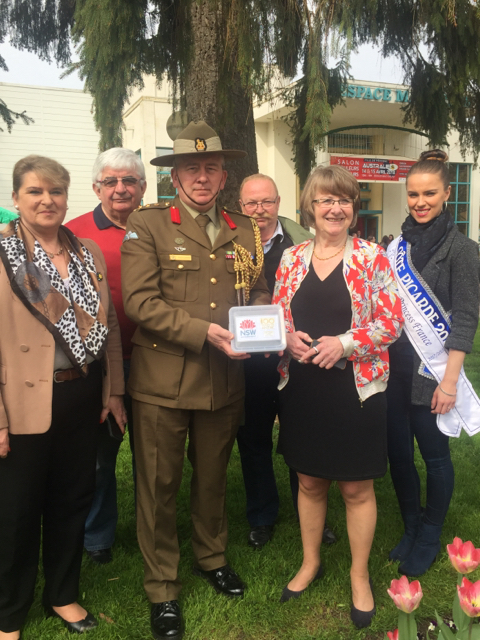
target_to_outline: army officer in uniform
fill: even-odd
[[[194,572],[203,577],[219,592],[234,597],[243,596],[244,584],[226,561],[227,526],[225,508],[226,470],[242,411],[244,394],[243,360],[250,356],[233,352],[230,343],[233,336],[228,330],[228,311],[245,293],[250,304],[270,304],[270,296],[263,272],[263,253],[259,230],[255,222],[243,214],[227,212],[216,205],[216,200],[226,181],[225,160],[245,157],[245,151],[223,150],[217,133],[204,122],[191,122],[175,140],[173,154],[152,160],[153,165],[172,166],[172,180],[179,193],[173,202],[143,207],[130,215],[122,251],[122,285],[126,314],[139,326],[134,334],[129,390],[133,400],[137,469],[138,538],[144,559],[146,593],[152,603],[151,624],[154,638],[178,640],[184,634],[178,599],[180,588],[178,574],[179,548],[176,527],[176,496],[181,482],[185,443],[188,434],[188,457],[193,469],[191,489],[192,544],[196,560]],[[235,262],[241,269],[237,276]]]

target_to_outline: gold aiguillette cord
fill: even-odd
[[[250,292],[257,281],[263,267],[264,259],[263,247],[261,241],[261,237],[259,228],[255,220],[251,218],[255,239],[255,251],[257,264],[254,264],[249,251],[240,245],[233,242],[233,246],[235,250],[235,257],[234,268],[236,272],[237,281],[235,285],[238,306],[245,306],[248,302],[250,298]]]

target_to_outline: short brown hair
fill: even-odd
[[[353,199],[353,217],[351,228],[356,225],[358,212],[360,208],[360,188],[358,182],[351,173],[342,167],[337,165],[321,166],[314,168],[308,178],[301,195],[300,204],[301,212],[306,223],[311,227],[315,227],[315,218],[313,210],[312,202],[317,196],[319,192],[327,193],[341,197],[347,197]]]
[[[423,151],[419,159],[410,169],[405,180],[408,182],[408,178],[413,174],[424,173],[438,174],[446,191],[450,185],[450,176],[448,166],[447,167],[448,155],[443,150],[437,149]]]
[[[239,191],[239,197],[241,198],[242,191],[245,184],[250,181],[255,180],[266,180],[270,182],[273,186],[275,190],[277,199],[279,194],[277,186],[274,180],[270,176],[260,173],[256,173],[258,174],[253,174],[244,178],[240,186]]]
[[[70,182],[70,174],[63,166],[55,160],[47,157],[36,155],[30,155],[16,162],[13,171],[13,191],[17,194],[23,183],[23,178],[26,173],[32,172],[46,181],[55,186],[61,186],[67,193]]]

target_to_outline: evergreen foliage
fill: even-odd
[[[153,72],[160,82],[166,78],[172,83],[174,104],[187,109],[190,116],[206,118],[222,132],[254,125],[247,123],[252,99],[264,99],[275,86],[279,74],[292,79],[301,67],[304,75],[292,88],[289,99],[295,106],[295,115],[290,121],[293,128],[297,171],[303,180],[315,161],[315,149],[322,145],[328,131],[331,108],[341,100],[341,89],[348,77],[348,52],[367,42],[379,44],[384,54],[397,56],[405,72],[405,83],[411,86],[409,103],[404,106],[405,121],[426,132],[432,145],[442,145],[451,126],[458,130],[463,151],[470,149],[477,155],[480,148],[480,50],[478,46],[480,23],[478,3],[471,0],[41,0],[0,0],[0,42],[7,30],[14,46],[37,52],[43,58],[67,64],[72,38],[78,48],[80,60],[76,65],[94,99],[96,125],[101,131],[101,149],[121,143],[121,112],[132,88],[141,87],[143,74]],[[338,66],[328,69],[331,34],[345,42]],[[234,114],[242,108],[244,126]],[[212,82],[218,88],[212,96]],[[211,97],[203,100],[202,90]]]
[[[4,100],[0,99],[0,119],[2,119],[7,127],[8,132],[10,133],[15,122],[15,121],[19,119],[23,121],[23,123],[27,125],[34,122],[34,121],[31,117],[27,115],[25,111],[19,113],[12,110],[8,107]],[[2,132],[5,130],[0,127],[0,131]]]
[[[122,146],[122,110],[127,100],[129,92],[134,86],[143,87],[142,76],[144,72],[152,73],[153,69],[152,61],[148,54],[150,42],[146,37],[148,30],[148,0],[94,0],[77,0],[73,30],[73,38],[79,45],[80,62],[75,65],[80,72],[80,77],[85,80],[85,88],[93,95],[95,108],[94,116],[96,125],[100,132],[100,151],[115,146]]]

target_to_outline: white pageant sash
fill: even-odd
[[[387,252],[396,280],[400,295],[405,323],[404,328],[413,347],[430,374],[440,383],[443,378],[448,358],[448,352],[445,348],[445,342],[451,330],[448,315],[436,297],[414,267],[410,257],[410,246],[401,236],[390,243]],[[462,428],[471,436],[480,431],[480,401],[462,368],[458,381],[455,407],[445,415],[437,414],[437,425],[440,431],[448,436],[459,437]]]

